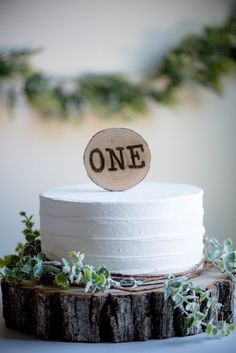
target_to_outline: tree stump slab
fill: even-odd
[[[86,342],[123,342],[167,338],[175,336],[185,336],[200,333],[196,328],[188,332],[185,315],[178,309],[174,309],[174,304],[171,299],[165,300],[163,289],[156,286],[142,288],[132,292],[122,290],[112,289],[105,293],[85,293],[83,288],[73,287],[67,290],[41,285],[23,284],[14,286],[7,283],[2,283],[3,311],[6,326],[28,334],[32,334],[41,339]],[[212,314],[216,320],[225,320],[229,323],[233,323],[234,293],[234,287],[231,281],[225,278],[221,273],[212,270],[204,272],[191,280],[196,284],[205,285],[211,290],[213,295],[222,305],[218,313]]]

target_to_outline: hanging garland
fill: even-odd
[[[44,116],[53,116],[61,118],[81,117],[82,113],[88,109],[92,109],[101,114],[107,116],[119,115],[126,118],[136,114],[140,115],[148,111],[148,101],[152,101],[165,104],[171,103],[174,99],[176,89],[187,82],[194,82],[205,86],[219,93],[222,89],[220,79],[223,74],[227,73],[236,62],[236,16],[232,16],[223,25],[215,27],[206,27],[200,35],[191,35],[184,38],[178,46],[167,54],[151,77],[147,77],[137,84],[118,74],[106,75],[93,74],[67,79],[52,78],[37,70],[31,65],[29,59],[39,51],[30,49],[1,51],[0,56],[0,83],[3,87],[4,97],[9,107],[15,107],[18,95],[22,94],[32,108]]]

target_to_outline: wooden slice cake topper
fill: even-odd
[[[150,167],[151,156],[148,144],[146,142],[139,134],[130,129],[122,128],[110,128],[108,129],[102,130],[95,134],[89,142],[84,153],[84,163],[88,176],[98,185],[110,191],[119,191],[126,190],[133,187],[143,180],[147,173]]]

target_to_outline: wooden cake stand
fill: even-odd
[[[119,342],[166,338],[174,336],[185,336],[200,333],[200,330],[193,329],[188,332],[186,324],[186,318],[180,309],[174,309],[174,304],[171,299],[165,300],[163,290],[156,285],[139,288],[131,291],[112,289],[104,293],[85,293],[83,288],[73,287],[68,290],[61,290],[55,287],[50,287],[42,285],[23,284],[14,286],[2,282],[3,314],[7,328],[15,329],[25,333],[32,334],[42,339],[84,342]],[[234,290],[232,282],[228,280],[220,273],[213,270],[202,271],[199,276],[192,279],[194,284],[205,285],[212,291],[212,295],[222,304],[218,314],[214,314],[216,320],[225,320],[230,323],[233,321],[233,310]]]

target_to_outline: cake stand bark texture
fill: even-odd
[[[42,339],[84,342],[120,342],[167,338],[175,336],[184,336],[201,333],[195,329],[188,332],[186,324],[186,318],[179,309],[174,309],[174,301],[164,299],[163,289],[152,287],[143,287],[137,291],[131,292],[113,289],[105,293],[85,293],[83,288],[74,287],[68,290],[61,290],[55,287],[24,285],[13,286],[2,282],[3,314],[7,327],[26,333],[32,334]],[[193,279],[194,283],[205,285],[210,288],[212,293],[222,305],[218,313],[213,314],[216,320],[225,320],[230,323],[233,321],[234,288],[232,282],[213,271],[209,271]]]

